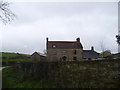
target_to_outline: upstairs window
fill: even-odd
[[[75,49],[73,53],[74,54],[75,54],[76,56],[77,52]]]
[[[56,45],[52,45],[52,48],[56,48]]]

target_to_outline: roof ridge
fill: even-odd
[[[50,42],[78,42],[76,41],[47,41]]]
[[[56,48],[60,48],[62,49],[65,48],[63,49],[67,48],[65,49],[72,48],[83,48],[81,42],[75,41],[48,41],[47,44],[48,49],[49,48],[53,48],[53,45],[56,45]]]

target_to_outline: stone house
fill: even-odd
[[[47,37],[46,39],[46,47],[47,55],[47,59],[51,61],[57,60],[70,61],[82,60],[82,55],[83,47],[80,41],[80,38],[77,38],[76,41],[49,41]]]
[[[83,50],[83,59],[90,60],[94,59],[98,59],[99,57],[99,53],[95,51],[94,52],[94,47],[92,45],[91,50]]]
[[[45,61],[46,59],[46,55],[43,54],[38,52],[34,52],[31,56],[32,61]]]

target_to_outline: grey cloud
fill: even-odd
[[[99,43],[103,40],[107,48],[111,50],[112,52],[116,52],[117,50],[117,44],[115,40],[115,36],[117,33],[117,3],[95,3],[89,2],[91,3],[13,3],[12,8],[15,13],[16,13],[18,18],[9,25],[5,26],[4,27],[2,31],[3,39],[2,46],[3,44],[3,51],[11,51],[27,53],[31,53],[35,51],[40,51],[42,52],[45,48],[45,40],[47,36],[51,40],[75,40],[76,36],[81,38],[81,42],[83,45],[85,50],[86,49],[90,49],[91,46],[95,46],[95,49],[100,52],[101,51]]]

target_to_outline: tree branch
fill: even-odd
[[[1,1],[0,4],[0,20],[5,24],[9,22],[15,18],[15,14],[13,13],[12,12],[9,7],[10,3]]]

